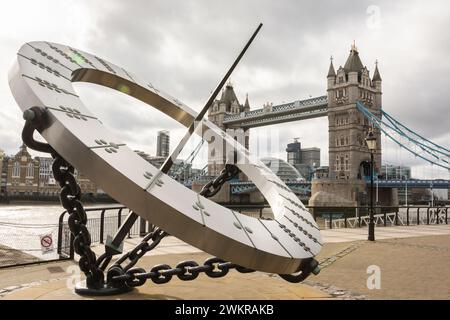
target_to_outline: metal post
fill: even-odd
[[[379,202],[379,179],[377,174],[376,185],[376,204],[380,203]]]
[[[70,232],[70,250],[69,257],[72,261],[74,258],[74,246],[73,241],[74,243],[74,237],[72,232]]]
[[[63,223],[64,217],[67,211],[65,211],[60,215],[58,225],[58,237],[57,252],[60,256],[61,255],[62,249],[62,245],[63,227]]]
[[[445,223],[448,224],[448,208],[445,208]]]
[[[421,224],[420,223],[420,207],[418,207],[417,210],[417,225]]]
[[[408,188],[407,181],[407,177],[405,177],[405,204],[407,208],[408,206]]]
[[[407,213],[406,211],[407,215],[407,226],[409,226],[409,207],[407,207]]]
[[[142,237],[146,235],[146,229],[147,221],[142,217],[140,217],[140,228],[139,235]]]
[[[370,195],[370,206],[369,221],[368,236],[368,240],[371,241],[375,241],[374,218],[373,197],[374,171],[374,159],[373,152],[370,152],[371,156],[370,169],[371,174]]]
[[[427,210],[427,225],[429,225],[430,221],[430,211],[431,207],[428,207]]]
[[[333,228],[332,223],[332,214],[330,211],[329,215],[330,214],[329,220],[330,224],[330,229],[332,229]]]
[[[361,228],[361,212],[359,209],[357,213],[358,215],[358,227]]]
[[[105,212],[107,210],[103,209],[100,216],[100,244],[104,244],[104,228]]]
[[[122,219],[122,209],[119,209],[118,214],[118,228],[120,228],[122,223],[121,221]]]
[[[122,253],[123,240],[124,240],[128,233],[131,228],[136,221],[139,216],[131,210],[130,212],[122,225],[119,224],[119,229],[109,243],[108,240],[105,246],[105,251],[109,254],[114,255]],[[119,211],[119,216],[121,216],[122,208]]]
[[[433,185],[433,180],[431,180],[430,183],[431,199],[431,205],[433,208],[434,204],[434,200]]]

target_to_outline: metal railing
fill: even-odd
[[[376,206],[374,209],[374,221],[376,226],[402,226],[419,225],[442,224],[448,224],[448,211],[449,207],[439,206],[416,206],[398,207]],[[308,207],[313,213],[314,218],[323,229],[344,228],[358,228],[368,226],[370,217],[369,212],[370,208],[366,206],[362,207]]]
[[[75,258],[72,243],[73,239],[67,223],[67,212],[65,211],[60,214],[58,223],[45,225],[4,225],[3,229],[18,228],[17,233],[21,234],[20,230],[32,230],[41,233],[49,228],[57,228],[57,249],[56,258],[46,259],[29,257],[26,252],[39,249],[29,249],[29,236],[26,243],[20,243],[10,248],[4,246],[0,248],[5,255],[11,256],[11,261],[4,259],[0,267],[17,266]],[[449,224],[449,207],[439,206],[440,207],[422,206],[394,207],[376,206],[374,218],[376,226],[405,226],[414,225]],[[368,206],[350,207],[307,207],[308,208],[321,229],[352,228],[358,228],[367,226],[369,222],[369,210]],[[124,206],[111,206],[109,207],[94,207],[85,209],[88,216],[87,226],[91,235],[92,243],[104,244],[108,236],[114,235],[130,210]],[[251,204],[247,205],[235,204],[223,204],[228,208],[258,219],[274,219],[268,204]],[[133,226],[128,233],[128,237],[143,236],[154,227],[140,218]],[[27,259],[18,257],[21,253]],[[19,242],[23,240],[10,240]]]
[[[120,227],[123,221],[130,210],[124,206],[113,206],[111,207],[104,207],[86,208],[85,210],[88,216],[87,226],[91,236],[91,243],[96,244],[94,243],[104,244],[108,236],[113,236]],[[58,230],[58,241],[57,252],[61,258],[74,259],[73,239],[66,218],[67,211],[63,211],[59,217]],[[142,236],[151,230],[152,226],[150,225],[142,219],[137,220],[128,233],[128,238],[135,236]],[[88,217],[96,212],[99,217]]]

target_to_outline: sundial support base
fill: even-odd
[[[106,284],[101,288],[98,289],[94,288],[88,288],[85,280],[76,284],[74,291],[77,294],[84,296],[108,296],[121,294],[129,292],[133,290],[135,288],[128,287],[124,287],[118,288],[112,287]]]

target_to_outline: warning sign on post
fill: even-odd
[[[53,241],[52,236],[52,234],[46,234],[40,236],[40,240],[42,253],[49,253],[54,251]]]

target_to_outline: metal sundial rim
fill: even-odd
[[[243,215],[223,207],[183,186],[165,174],[157,175],[157,169],[116,138],[83,103],[72,86],[72,82],[90,82],[121,91],[163,112],[185,126],[189,125],[196,116],[196,112],[181,102],[121,68],[96,56],[71,47],[49,42],[30,42],[22,46],[9,73],[10,89],[23,112],[34,106],[46,108],[48,117],[48,126],[40,132],[45,139],[58,153],[115,199],[143,217],[180,239],[213,255],[251,269],[282,274],[297,272],[302,260],[316,256],[322,246],[320,232],[312,217],[292,191],[258,160],[253,159],[246,149],[208,120],[204,119],[201,126],[202,132],[197,132],[204,139],[222,142],[231,150],[236,150],[240,161],[236,164],[258,188],[267,200],[274,214],[275,220],[263,220]],[[148,173],[159,177],[154,182]]]

